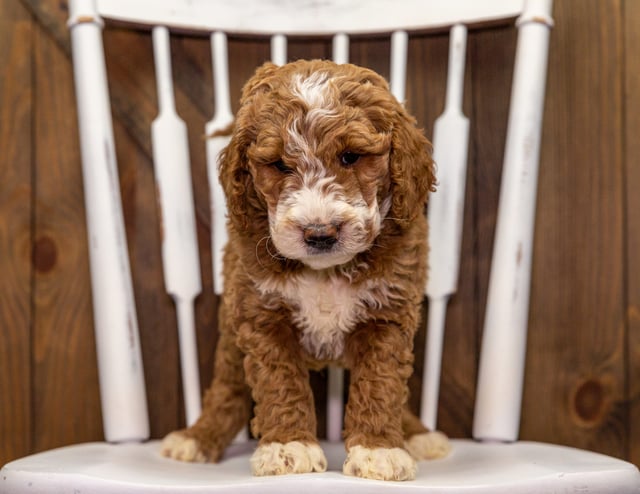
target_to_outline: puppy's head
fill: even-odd
[[[352,65],[340,65],[323,61],[299,61],[280,67],[266,63],[244,87],[232,139],[220,158],[220,177],[227,199],[231,222],[236,230],[258,239],[269,238],[280,257],[299,261],[314,269],[323,269],[347,263],[358,254],[371,248],[383,228],[383,222],[392,222],[402,230],[418,215],[423,213],[428,191],[434,182],[433,163],[430,156],[428,142],[402,106],[391,94],[384,79],[372,71]]]

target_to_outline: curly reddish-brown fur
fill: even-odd
[[[418,326],[426,276],[427,226],[424,211],[428,192],[435,182],[429,143],[405,109],[390,93],[385,79],[368,69],[322,61],[299,61],[281,67],[265,64],[245,86],[231,141],[220,158],[220,178],[228,201],[230,238],[225,255],[225,288],[220,315],[220,331],[214,380],[206,395],[201,419],[183,434],[197,440],[200,449],[209,460],[216,460],[249,416],[249,389],[256,404],[252,430],[262,443],[317,442],[312,390],[308,378],[308,368],[321,368],[330,361],[350,369],[351,377],[344,432],[347,447],[402,448],[404,438],[427,431],[407,409],[407,380],[412,372],[414,332]],[[322,267],[312,267],[315,254],[301,241],[292,251],[304,253],[299,257],[285,255],[276,246],[276,214],[288,216],[295,202],[279,209],[286,197],[294,197],[307,187],[324,207],[334,207],[322,198],[336,196],[347,205],[336,231],[345,237],[345,261],[332,265],[333,250]],[[288,217],[281,224],[287,235],[297,236],[304,227]],[[329,306],[316,310],[304,293],[319,294],[319,303]],[[336,333],[327,321],[333,316],[346,318]],[[324,288],[344,292],[346,310],[339,295],[331,299]]]

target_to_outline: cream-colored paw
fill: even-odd
[[[197,440],[186,436],[183,432],[177,431],[169,434],[164,438],[161,444],[161,455],[177,460],[188,462],[194,462],[203,463],[207,461],[207,457],[200,448]]]
[[[394,480],[398,481],[415,479],[417,467],[415,461],[407,451],[401,448],[379,448],[371,449],[360,446],[355,446],[349,449],[348,454],[343,467],[343,472],[348,475],[379,480]]]
[[[424,433],[417,434],[409,438],[405,443],[405,447],[412,457],[418,461],[423,460],[427,460],[441,458],[447,456],[451,450],[451,445],[447,436],[443,433],[439,431],[432,431]]]
[[[257,476],[276,475],[298,473],[321,472],[326,471],[327,465],[327,460],[322,450],[318,444],[307,444],[296,441],[285,443],[274,442],[259,446],[254,453],[250,461],[253,474]]]

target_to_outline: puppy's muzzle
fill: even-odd
[[[315,249],[325,251],[331,249],[338,240],[339,229],[340,231],[339,225],[329,224],[310,224],[303,228],[303,238],[306,245]]]

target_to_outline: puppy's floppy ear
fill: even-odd
[[[257,111],[255,97],[260,87],[268,87],[269,81],[279,67],[269,62],[260,67],[243,88],[239,109],[234,123],[232,137],[228,145],[222,152],[219,159],[219,176],[227,201],[230,221],[238,231],[247,231],[251,226],[256,226],[262,217],[266,217],[266,208],[255,189],[249,167],[247,155],[247,150],[255,138],[256,131],[255,127]]]
[[[431,154],[431,145],[417,125],[415,119],[409,115],[399,103],[392,132],[392,147],[390,155],[390,171],[392,186],[392,204],[389,216],[399,221],[400,224],[405,226],[418,215],[424,213],[428,192],[434,190],[436,181],[435,172],[435,166]]]
[[[219,179],[225,194],[229,217],[230,221],[237,231],[245,231],[249,225],[249,210],[248,197],[255,194],[252,183],[251,176],[246,161],[246,146],[238,134],[236,129],[227,147],[223,149],[219,157]]]
[[[392,202],[389,217],[394,219],[400,226],[407,226],[418,214],[424,214],[428,192],[434,189],[435,181],[435,167],[431,155],[431,145],[417,125],[415,120],[390,92],[387,81],[380,75],[368,69],[353,66],[351,77],[358,84],[342,94],[356,106],[363,108],[375,128],[382,132],[391,132],[390,173],[392,192]]]

